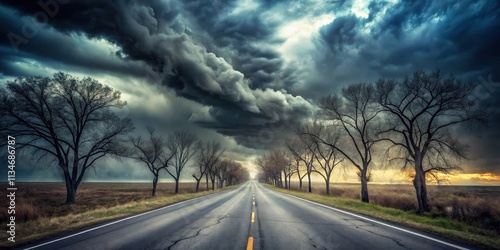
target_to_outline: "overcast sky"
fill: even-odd
[[[256,157],[279,143],[290,127],[314,114],[317,98],[336,92],[344,86],[361,81],[374,81],[381,77],[400,78],[418,69],[431,71],[439,69],[468,81],[482,82],[481,94],[485,102],[491,103],[493,112],[489,125],[480,129],[467,127],[458,130],[462,139],[469,142],[474,160],[464,164],[464,174],[500,174],[500,110],[500,91],[500,5],[500,1],[405,1],[333,0],[265,1],[253,0],[231,1],[195,1],[157,0],[141,1],[61,0],[59,4],[45,7],[34,1],[27,5],[25,1],[9,0],[0,3],[0,84],[19,76],[43,75],[50,76],[58,70],[78,76],[90,76],[120,91],[129,105],[120,115],[132,117],[139,134],[145,126],[153,124],[160,131],[167,133],[179,128],[191,130],[204,140],[217,139],[227,147],[227,157],[249,164]],[[150,180],[147,170],[137,167],[135,162],[105,159],[96,170],[98,174],[89,173],[89,180]],[[34,167],[27,163],[20,166],[21,178],[33,180],[53,179],[58,173],[54,166]]]

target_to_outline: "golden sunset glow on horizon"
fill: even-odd
[[[500,175],[489,172],[487,173],[462,173],[446,174],[440,173],[436,176],[442,181],[438,184],[449,185],[477,185],[500,186]],[[374,169],[372,171],[373,179],[371,183],[376,184],[411,184],[413,179],[408,172],[403,172],[397,169]],[[353,171],[348,171],[339,169],[335,169],[330,181],[336,183],[355,183],[359,182],[359,179]],[[313,174],[312,178],[313,182],[324,182],[323,178],[317,174]],[[255,166],[248,164],[249,168],[249,172],[258,176],[258,170]],[[428,184],[437,184],[436,180],[429,175],[427,179]],[[293,175],[292,181],[298,181],[297,175]],[[307,178],[302,179],[306,180]]]
[[[449,179],[449,180],[452,184],[467,183],[483,185],[500,185],[500,175],[496,175],[493,173],[463,173],[465,174],[448,175]]]
[[[493,173],[460,173],[448,174],[438,173],[437,177],[441,180],[439,184],[450,185],[496,185],[500,186],[500,176]],[[375,183],[407,183],[411,184],[413,178],[407,173],[403,172],[399,170],[374,170],[373,173],[374,176],[373,181]],[[438,184],[435,178],[431,176],[427,176],[428,184]]]

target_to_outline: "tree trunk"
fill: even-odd
[[[283,174],[284,176],[285,189],[288,189],[288,183],[287,179],[288,179],[285,170]]]
[[[179,190],[179,176],[175,181],[175,194],[177,194]]]
[[[298,178],[299,176],[299,190],[302,191],[303,183],[302,179],[299,174]]]
[[[418,214],[422,214],[424,212],[429,211],[428,204],[427,191],[426,186],[425,173],[422,168],[421,163],[420,162],[420,166],[416,164],[416,174],[414,179],[413,182],[415,188],[418,204],[418,208],[417,212]]]
[[[330,177],[332,176],[332,172],[328,173],[327,171],[325,180],[326,188],[326,195],[330,195]]]
[[[195,192],[198,193],[199,191],[200,182],[202,177],[201,177],[198,179],[194,178],[196,179],[196,187]]]
[[[157,185],[158,181],[158,175],[154,175],[153,181],[152,196],[155,196],[156,194]]]
[[[73,185],[72,182],[71,177],[70,179],[69,173],[66,172],[65,175],[65,181],[67,192],[66,200],[65,204],[70,205],[74,203],[75,202],[76,190]]]
[[[367,172],[368,171],[364,170],[362,171],[361,172],[361,201],[367,203],[369,203],[368,184],[367,186],[368,179],[367,181]]]
[[[279,175],[279,179],[280,187],[283,187],[283,177],[281,173]]]
[[[308,177],[308,192],[311,193],[312,191],[311,177],[311,173],[309,172],[307,173]]]
[[[213,190],[215,190],[215,177],[213,180],[211,177],[212,189]]]
[[[327,195],[330,195],[330,176],[327,176],[327,178],[325,178],[326,192]]]
[[[205,175],[206,179],[205,177],[206,181],[206,191],[209,191],[209,177],[207,172]]]

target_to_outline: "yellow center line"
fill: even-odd
[[[255,206],[255,202],[253,202],[253,206]]]
[[[252,250],[253,248],[253,237],[249,237],[248,240],[247,246],[246,250]]]
[[[254,222],[255,220],[255,213],[253,212],[252,211],[251,222]]]

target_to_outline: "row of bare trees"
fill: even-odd
[[[221,188],[228,185],[233,185],[246,179],[246,173],[241,164],[231,160],[221,159],[225,150],[220,143],[215,141],[203,142],[193,134],[187,131],[176,131],[165,139],[163,136],[155,135],[155,130],[152,128],[147,128],[149,135],[145,140],[143,137],[131,137],[130,140],[132,147],[127,152],[126,157],[134,159],[144,164],[153,175],[152,197],[156,195],[156,189],[159,178],[160,171],[165,170],[175,181],[175,193],[178,193],[181,174],[189,162],[195,161],[195,172],[191,175],[196,181],[196,192],[199,192],[201,179],[205,176],[206,184],[206,190],[209,190],[209,178],[212,185],[212,190],[215,190],[215,183],[218,183],[217,187]]]
[[[459,140],[459,136],[452,129],[459,124],[476,121],[485,122],[485,110],[479,108],[479,101],[474,95],[475,85],[466,84],[452,76],[445,76],[439,71],[429,73],[417,70],[412,76],[399,80],[381,79],[374,83],[360,83],[347,86],[340,93],[324,97],[319,100],[319,111],[311,122],[297,128],[293,137],[286,140],[285,147],[287,151],[276,149],[257,159],[256,164],[261,168],[261,177],[274,184],[282,186],[281,178],[289,178],[296,173],[301,189],[303,177],[308,176],[309,189],[311,193],[311,174],[315,173],[325,180],[327,193],[329,193],[329,183],[333,169],[341,163],[356,171],[360,179],[361,187],[361,201],[369,202],[368,184],[375,154],[380,166],[390,166],[413,171],[413,184],[415,189],[419,213],[429,210],[426,185],[427,178],[438,177],[438,172],[447,173],[460,169],[458,162],[467,158],[468,146]],[[283,159],[275,157],[276,152],[282,152]]]
[[[285,143],[286,147],[280,148],[276,148],[265,154],[257,158],[255,162],[261,171],[261,178],[274,185],[289,189],[292,176],[297,175],[299,182],[299,188],[302,189],[303,178],[308,177],[308,191],[312,193],[311,176],[316,174],[324,179],[326,193],[330,195],[330,182],[334,168],[344,161],[344,157],[336,149],[329,145],[337,145],[339,134],[331,132],[326,126],[319,123],[314,123],[309,125],[305,125],[299,128],[296,135],[292,138],[288,138]],[[315,135],[315,137],[309,135]]]
[[[195,135],[186,131],[177,131],[172,134],[166,139],[162,136],[154,135],[155,129],[148,127],[149,136],[146,140],[142,136],[136,137],[132,137],[129,139],[133,147],[128,149],[125,157],[134,159],[144,164],[153,175],[153,179],[152,196],[155,196],[156,192],[157,184],[159,180],[159,175],[161,170],[165,170],[175,181],[175,193],[178,193],[181,174],[186,165],[196,151],[195,150],[195,146],[198,140]]]
[[[209,179],[211,183],[211,189],[214,190],[217,182],[219,188],[226,186],[233,185],[242,181],[248,179],[248,174],[241,164],[232,160],[222,159],[222,156],[225,150],[220,143],[214,141],[201,143],[197,145],[198,153],[196,157],[196,164],[197,168],[196,172],[191,175],[196,181],[196,192],[198,192],[201,179],[205,176],[206,190],[210,190],[209,185]]]
[[[166,171],[175,181],[175,193],[179,191],[179,182],[184,169],[195,159],[200,171],[192,175],[197,181],[197,192],[202,176],[206,175],[208,188],[208,178],[212,179],[212,190],[216,178],[220,186],[234,184],[246,178],[246,172],[241,165],[233,161],[219,159],[224,151],[217,142],[203,143],[192,133],[185,131],[176,131],[166,138],[156,134],[154,129],[148,128],[148,136],[131,137],[129,133],[135,129],[130,119],[117,116],[114,110],[123,108],[126,104],[121,98],[121,93],[91,78],[78,78],[60,72],[54,74],[53,78],[36,76],[32,77],[20,77],[0,88],[0,133],[2,137],[15,136],[17,149],[25,148],[33,150],[32,158],[38,163],[45,159],[56,164],[63,173],[66,186],[66,204],[74,204],[77,190],[89,169],[96,168],[98,160],[108,155],[134,159],[148,168],[153,175],[152,195],[155,196],[161,170]]]

